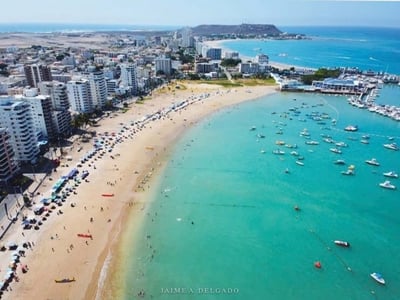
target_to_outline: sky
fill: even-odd
[[[194,26],[202,24],[231,24],[252,23],[273,24],[277,26],[293,26],[326,25],[396,27],[400,27],[400,1],[340,0],[202,0],[198,1],[192,0],[51,0],[2,0],[0,7],[2,14],[0,23],[60,23],[150,25]]]

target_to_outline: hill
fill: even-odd
[[[230,35],[245,36],[249,35],[256,36],[279,36],[282,32],[277,28],[273,25],[269,24],[241,24],[239,25],[201,25],[191,28],[194,36],[195,35]]]

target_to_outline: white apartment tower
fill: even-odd
[[[190,27],[187,27],[183,29],[182,29],[181,33],[182,37],[182,44],[181,42],[182,47],[194,47],[194,39],[192,36],[192,29],[191,31]]]
[[[96,71],[88,74],[88,76],[91,92],[92,100],[92,104],[94,109],[102,109],[105,105],[107,101],[107,86],[104,74],[102,71]]]
[[[138,82],[137,78],[136,65],[132,64],[124,64],[122,65],[121,66],[121,81],[122,85],[129,88],[131,92],[132,95],[137,95],[138,89]]]
[[[19,166],[15,160],[14,151],[10,142],[10,136],[6,128],[0,128],[0,182],[6,183],[10,179],[19,171]]]
[[[36,132],[33,123],[32,115],[29,103],[25,101],[16,101],[10,97],[0,97],[0,127],[7,129],[10,137],[9,142],[12,147],[15,154],[15,160],[21,162],[28,162],[32,163],[36,162],[37,155],[39,154],[39,150]]]
[[[79,113],[89,113],[93,112],[93,105],[92,101],[91,90],[89,80],[85,79],[79,79],[81,80],[69,81],[67,84],[67,92],[69,101],[71,105],[71,109]]]
[[[166,75],[170,75],[172,70],[172,63],[170,58],[166,58],[162,57],[160,58],[156,58],[155,61],[155,70],[157,75],[160,71]]]
[[[28,96],[24,95],[24,96],[19,95],[15,97],[16,101],[22,101],[28,103],[30,107],[33,126],[39,140],[45,140],[54,139],[56,133],[53,126],[52,119],[52,109],[51,100],[50,96],[46,95],[47,96],[40,95]]]

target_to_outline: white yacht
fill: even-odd
[[[387,180],[385,181],[384,182],[379,184],[380,187],[388,189],[392,189],[393,190],[397,188],[392,184],[391,183],[389,180]]]
[[[274,150],[273,149],[273,154],[279,155],[283,155],[286,153],[282,150],[278,149]]]
[[[380,165],[378,161],[374,158],[373,158],[369,160],[364,161],[366,162],[366,163],[371,165],[378,166]]]
[[[399,149],[399,148],[396,143],[392,142],[394,143],[386,144],[383,145],[383,146],[388,149],[398,151]]]
[[[385,177],[398,178],[398,174],[397,173],[393,171],[391,171],[387,172],[383,173],[383,174]]]
[[[337,154],[341,154],[342,152],[340,149],[336,148],[330,148],[330,151]]]
[[[384,285],[385,283],[385,281],[382,275],[379,273],[373,272],[375,273],[371,273],[370,276],[379,283]]]

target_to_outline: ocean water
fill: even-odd
[[[400,275],[399,198],[400,178],[391,180],[398,190],[387,190],[378,186],[386,179],[381,173],[393,170],[400,173],[400,152],[383,148],[384,143],[400,142],[400,123],[349,105],[345,97],[314,94],[277,93],[257,100],[231,107],[210,116],[188,131],[177,144],[159,183],[141,231],[130,245],[124,269],[124,299],[135,299],[142,290],[149,299],[385,299],[400,299]],[[378,103],[399,105],[400,87],[395,85],[388,85],[379,91]],[[328,136],[338,142],[344,142],[348,146],[341,148],[342,154],[334,154],[329,149],[336,146],[323,141]],[[373,272],[381,272],[388,283],[382,287],[369,276]],[[351,242],[351,248],[340,248],[332,242],[337,239]],[[350,166],[354,166],[355,176],[347,176],[340,174]],[[375,157],[381,164],[377,167],[369,165],[364,161]],[[358,132],[347,132],[343,129],[350,124],[359,126]],[[298,165],[292,151],[303,157],[303,166]],[[333,164],[336,159],[345,159],[346,165]],[[309,140],[299,134],[306,129],[309,134]],[[321,261],[322,269],[314,268],[315,261]],[[359,142],[369,135],[369,145]],[[318,145],[305,144],[308,140],[318,141]],[[272,154],[277,149],[284,151],[283,155]],[[276,141],[283,141],[285,145],[277,146]],[[295,211],[294,206],[300,207],[300,211]]]
[[[289,93],[275,95],[228,109],[210,117],[188,132],[178,145],[158,188],[158,192],[143,228],[143,233],[131,251],[136,254],[129,259],[128,286],[125,296],[129,300],[142,289],[155,299],[187,299],[219,298],[256,299],[387,299],[397,299],[400,295],[399,277],[400,267],[395,262],[400,260],[398,230],[400,222],[397,212],[400,207],[398,191],[381,189],[378,184],[384,181],[382,173],[391,170],[400,171],[400,153],[386,149],[381,145],[390,142],[389,137],[400,140],[400,123],[349,106],[345,97],[340,97]],[[340,156],[328,150],[334,146],[323,141],[325,135],[347,144]],[[380,286],[369,277],[370,272],[382,272],[388,282],[386,287]],[[300,134],[305,128],[319,145],[308,145]],[[332,243],[336,238],[351,242],[351,249],[340,248]],[[291,151],[297,151],[304,159],[304,166],[297,165]],[[349,124],[358,124],[359,132],[349,133],[342,129]],[[355,176],[346,176],[341,174],[351,164],[355,166]],[[366,165],[365,160],[376,157],[381,165],[377,167]],[[278,139],[290,145],[298,145],[297,150],[275,145]],[[309,118],[318,112],[327,118],[316,122]],[[345,159],[347,166],[338,166],[332,162],[337,159]],[[361,144],[362,135],[370,135],[370,144]],[[284,151],[285,155],[276,155],[271,152],[279,148]],[[315,261],[321,261],[323,267],[319,270],[313,266]],[[296,204],[302,209],[299,213],[293,209]],[[300,114],[295,114],[290,109],[296,107]],[[399,187],[399,181],[394,178],[393,183]],[[336,126],[332,125],[332,118],[337,120]],[[262,134],[266,138],[259,138],[256,134]],[[254,125],[256,130],[249,130]]]
[[[303,33],[312,39],[298,40],[288,40],[284,41],[274,40],[245,40],[229,41],[223,42],[223,47],[236,51],[245,56],[254,57],[260,52],[268,55],[271,61],[293,65],[313,68],[328,67],[338,67],[342,66],[357,67],[363,70],[371,70],[379,72],[387,72],[393,74],[400,74],[400,28],[336,27],[282,27],[281,30],[292,33]]]

